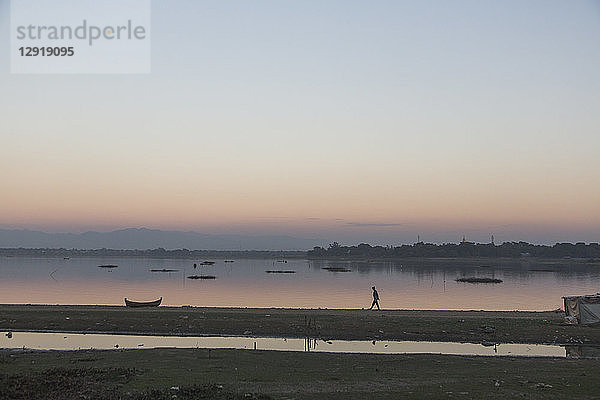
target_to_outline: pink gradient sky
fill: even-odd
[[[499,240],[558,241],[600,241],[600,52],[600,10],[595,2],[462,2],[458,4],[407,2],[347,3],[332,1],[325,4],[238,2],[235,7],[182,1],[153,4],[153,73],[146,75],[10,75],[7,54],[0,54],[0,134],[2,138],[0,228],[27,228],[54,231],[108,230],[129,227],[193,230],[209,233],[284,234],[355,241],[412,242],[418,233],[427,241],[457,241],[464,234],[483,242],[492,232]],[[0,0],[0,27],[8,29],[8,1]]]

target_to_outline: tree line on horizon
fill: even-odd
[[[591,259],[600,258],[600,243],[557,243],[552,246],[520,242],[505,242],[499,245],[468,242],[439,244],[419,242],[414,244],[405,244],[398,246],[374,246],[364,243],[354,246],[343,246],[336,242],[331,243],[327,248],[315,247],[307,252],[308,258],[383,258],[436,257],[444,258],[465,257],[506,257],[510,258],[529,257],[552,258],[586,258]]]
[[[136,257],[161,258],[199,259],[206,258],[301,258],[306,257],[306,251],[235,250],[230,251],[218,250],[205,250],[171,249],[160,248],[150,249],[114,249],[102,248],[98,249],[54,248],[0,248],[0,256],[28,256],[51,257]]]
[[[505,242],[499,245],[469,242],[438,244],[420,242],[413,244],[405,244],[397,246],[374,246],[364,243],[353,246],[344,246],[335,241],[326,248],[318,246],[309,251],[239,250],[229,251],[211,250],[167,249],[162,248],[150,249],[132,249],[128,250],[110,249],[22,248],[0,248],[0,256],[23,256],[60,257],[85,256],[172,258],[305,258],[313,259],[324,258],[403,258],[418,257],[445,258],[468,257],[505,257],[510,258],[529,257],[552,258],[586,258],[593,261],[600,258],[600,243],[557,243],[551,246],[547,245],[533,244],[522,241],[518,242]]]

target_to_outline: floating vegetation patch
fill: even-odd
[[[187,277],[189,279],[197,280],[198,279],[216,279],[216,276],[210,275],[192,275]]]
[[[277,274],[292,274],[297,272],[294,270],[267,270],[266,273]]]
[[[118,268],[118,265],[100,265],[97,267],[102,268]]]
[[[324,267],[321,269],[327,270],[331,272],[350,272],[353,270],[343,267]]]
[[[149,271],[154,272],[177,272],[180,270],[176,269],[168,269],[162,268],[164,269],[152,269]]]
[[[468,277],[464,277],[462,278],[457,278],[456,280],[457,282],[476,283],[502,283],[503,281],[504,280],[493,278],[488,278]]]

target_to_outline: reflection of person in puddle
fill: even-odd
[[[379,301],[379,295],[375,287],[375,286],[372,287],[373,293],[373,301],[369,310],[374,309],[372,308],[376,305],[378,310],[380,310]]]

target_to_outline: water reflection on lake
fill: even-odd
[[[252,337],[235,336],[227,337],[191,337],[124,335],[57,333],[13,332],[11,338],[0,334],[0,348],[14,349],[61,350],[99,349],[142,349],[171,347],[176,348],[226,348],[264,350],[352,353],[391,354],[416,354],[420,353],[464,355],[551,357],[564,357],[568,354],[564,346],[533,344],[492,344],[486,345],[471,343],[416,341],[360,341],[287,338]],[[578,346],[568,346],[579,351],[574,357],[583,358]]]
[[[394,309],[551,310],[562,306],[561,296],[600,292],[600,267],[592,265],[576,264],[567,260],[550,265],[520,260],[489,260],[485,261],[421,260],[374,262],[355,262],[292,260],[281,264],[273,260],[239,259],[232,263],[214,259],[215,265],[199,266],[200,260],[131,258],[58,258],[2,257],[0,261],[0,303],[63,304],[123,304],[123,297],[143,301],[163,297],[163,305],[225,306],[242,307],[365,308],[371,303],[371,286],[376,285],[380,294],[382,308]],[[503,279],[501,284],[472,284],[455,282],[456,278],[465,276],[488,277]],[[187,275],[215,275],[215,280],[188,280]],[[292,270],[296,273],[265,273],[266,270]],[[172,272],[151,272],[150,269],[177,269]],[[118,268],[98,268],[104,264],[117,264]],[[347,268],[351,272],[334,272],[338,268]]]

